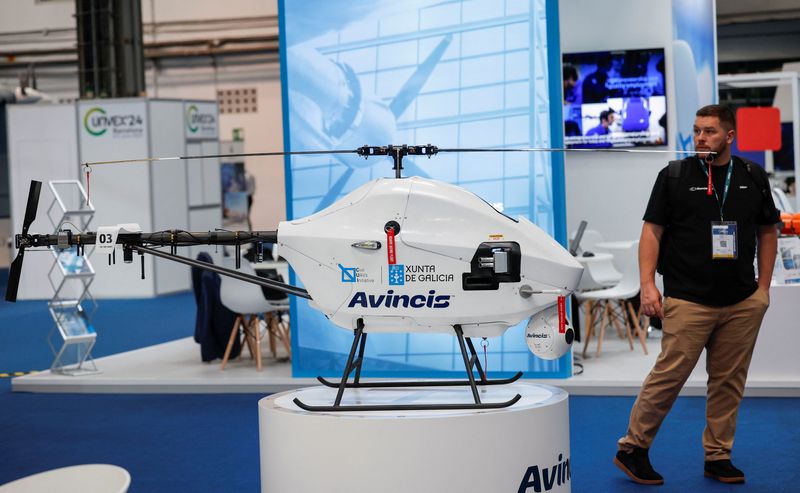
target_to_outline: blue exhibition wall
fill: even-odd
[[[279,6],[285,150],[354,149],[362,145],[431,144],[441,147],[562,147],[560,104],[548,104],[561,99],[557,3],[543,0],[439,1],[421,0],[405,2],[374,1],[281,0]],[[405,174],[425,176],[463,186],[508,215],[527,217],[564,243],[566,237],[563,166],[561,154],[537,153],[467,153],[438,155],[429,160],[404,160]],[[392,175],[390,160],[341,155],[295,156],[286,160],[287,217],[296,219],[316,212],[370,179]],[[446,377],[464,375],[456,338],[447,335],[378,334],[367,339],[365,376]],[[304,300],[292,299],[293,376],[340,375],[352,340],[352,332],[336,328]],[[530,377],[569,377],[571,370],[569,355],[555,361],[539,360],[528,351],[521,325],[488,342],[487,358],[489,372],[512,373],[521,369]]]
[[[677,99],[676,97],[677,148],[683,150],[693,150],[693,124],[696,110],[705,105],[717,103],[718,97],[717,85],[716,34],[715,0],[672,0],[673,60]]]

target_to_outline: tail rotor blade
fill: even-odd
[[[5,296],[6,301],[15,302],[17,297],[25,251],[25,242],[19,246],[19,250],[17,255],[10,267],[8,283]],[[32,180],[30,186],[22,229],[22,235],[26,235],[30,226],[36,218],[42,183],[43,182]]]
[[[10,267],[8,283],[5,295],[6,301],[13,302],[17,301],[17,296],[21,273],[22,266],[24,255],[24,247],[21,247],[15,259],[12,263]]]
[[[30,186],[27,203],[23,224],[22,235],[27,234],[28,229],[31,224],[36,218],[40,193],[42,184],[42,182],[32,180]]]

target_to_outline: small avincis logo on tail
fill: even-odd
[[[518,493],[538,493],[551,490],[555,486],[559,486],[570,481],[571,478],[569,457],[563,460],[562,454],[558,454],[558,464],[548,467],[541,468],[537,465],[528,467],[518,489]]]

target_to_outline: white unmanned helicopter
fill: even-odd
[[[508,379],[490,380],[482,369],[471,338],[501,336],[507,329],[529,318],[525,334],[530,350],[540,358],[555,359],[567,352],[575,336],[565,314],[564,299],[577,288],[583,269],[567,250],[526,218],[513,219],[501,213],[479,197],[457,186],[419,177],[401,178],[402,160],[405,155],[431,156],[441,152],[496,152],[504,149],[439,149],[434,146],[405,146],[362,147],[352,151],[311,151],[239,154],[235,156],[302,154],[355,153],[363,157],[387,155],[394,159],[395,178],[381,178],[368,182],[321,211],[304,218],[279,223],[277,231],[253,232],[189,232],[176,230],[147,233],[116,232],[112,237],[104,233],[63,230],[55,234],[28,234],[28,228],[35,218],[41,182],[32,182],[22,232],[15,237],[18,254],[11,267],[6,299],[15,302],[25,247],[76,247],[81,255],[86,244],[122,245],[124,261],[131,262],[134,250],[142,256],[146,253],[310,299],[312,305],[338,326],[355,332],[341,381],[318,380],[339,390],[331,406],[310,406],[296,399],[297,406],[310,411],[447,409],[491,409],[512,406],[521,396],[502,402],[481,402],[476,385],[508,384],[520,378],[521,372]],[[458,341],[468,379],[459,381],[360,382],[366,339],[369,332],[429,332],[454,334]],[[241,244],[278,243],[282,255],[295,270],[308,290],[176,255],[177,247],[206,244],[235,246],[237,269]],[[345,388],[449,386],[470,385],[475,403],[408,405],[340,405]],[[90,165],[143,161],[193,159],[197,156],[86,163]],[[516,151],[562,151],[566,149],[512,149]],[[170,252],[158,250],[157,246],[170,246]],[[347,382],[355,370],[353,383]]]

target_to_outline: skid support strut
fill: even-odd
[[[295,397],[294,403],[304,410],[315,412],[348,411],[391,411],[424,410],[483,409],[497,409],[511,406],[522,397],[518,394],[508,401],[485,403],[481,401],[477,385],[499,385],[511,383],[519,379],[523,373],[519,372],[510,378],[489,380],[486,375],[470,338],[464,337],[462,329],[459,325],[453,326],[467,374],[469,380],[411,381],[360,382],[360,374],[363,363],[367,335],[364,331],[363,320],[359,319],[354,334],[354,338],[341,381],[332,382],[321,377],[317,377],[321,383],[329,387],[338,389],[334,404],[330,406],[307,405]],[[474,403],[439,403],[390,405],[342,405],[341,401],[346,388],[389,388],[414,387],[467,386],[471,388]],[[352,383],[347,382],[353,370],[355,375]],[[473,373],[473,367],[478,371],[478,378],[477,382]],[[468,348],[471,354],[466,353]]]

